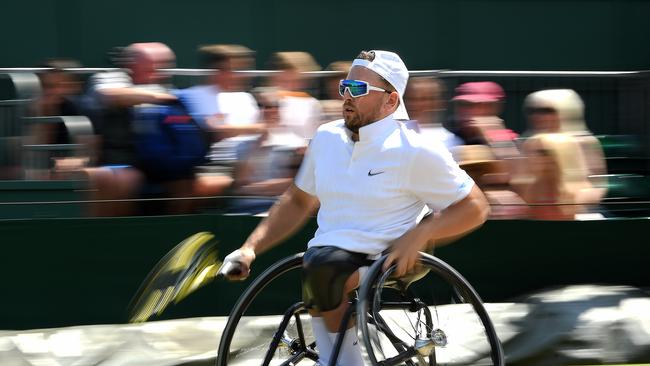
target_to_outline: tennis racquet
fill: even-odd
[[[215,278],[230,274],[235,274],[238,270],[237,265],[229,262],[225,266],[218,257],[217,242],[213,234],[208,232],[199,232],[185,239],[171,250],[161,259],[147,276],[133,298],[129,307],[129,316],[130,322],[143,322],[155,315],[160,315],[172,302],[176,304],[201,287],[210,282]]]

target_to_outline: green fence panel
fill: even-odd
[[[0,264],[0,329],[26,329],[84,324],[122,323],[127,320],[127,305],[143,279],[159,259],[170,249],[191,234],[201,231],[212,231],[219,240],[220,257],[239,247],[261,218],[244,216],[204,215],[115,218],[0,220],[0,245],[2,249]],[[617,220],[571,222],[511,221],[489,221],[482,228],[453,244],[439,248],[436,254],[464,274],[486,301],[506,301],[526,293],[551,286],[576,283],[604,283],[649,286],[650,278],[646,262],[650,254],[650,248],[644,239],[648,226],[648,219],[621,219]],[[164,313],[162,318],[227,315],[239,295],[251,279],[243,282],[215,282],[204,287]],[[304,250],[306,243],[317,227],[313,219],[304,229],[279,247],[259,256],[253,267],[253,277],[273,262],[289,254]],[[267,312],[280,312],[269,302]]]

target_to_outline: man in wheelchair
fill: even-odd
[[[480,226],[487,218],[489,207],[485,198],[469,176],[460,168],[440,141],[427,141],[402,123],[408,116],[402,99],[408,78],[408,70],[399,56],[391,51],[364,51],[355,59],[346,79],[340,81],[339,92],[343,99],[342,119],[322,125],[312,140],[294,183],[279,199],[264,219],[240,248],[226,257],[225,262],[237,263],[238,270],[226,275],[231,279],[243,279],[249,276],[251,265],[256,256],[276,245],[299,229],[318,206],[318,228],[303,258],[304,300],[309,309],[321,365],[328,365],[336,334],[349,304],[347,295],[358,287],[365,268],[385,251],[389,253],[383,269],[396,265],[395,276],[403,276],[414,269],[420,251],[440,243],[444,238],[456,237]],[[349,323],[338,358],[338,365],[354,366],[363,364],[354,322]],[[426,205],[436,213],[417,222]]]

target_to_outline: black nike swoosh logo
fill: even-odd
[[[368,172],[368,176],[373,176],[384,173],[384,171],[374,172],[373,174],[372,170],[369,170]]]

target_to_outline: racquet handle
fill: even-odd
[[[241,274],[243,272],[242,263],[241,263],[237,261],[225,261],[221,267],[218,272],[218,276],[226,277],[231,276],[237,276]]]

